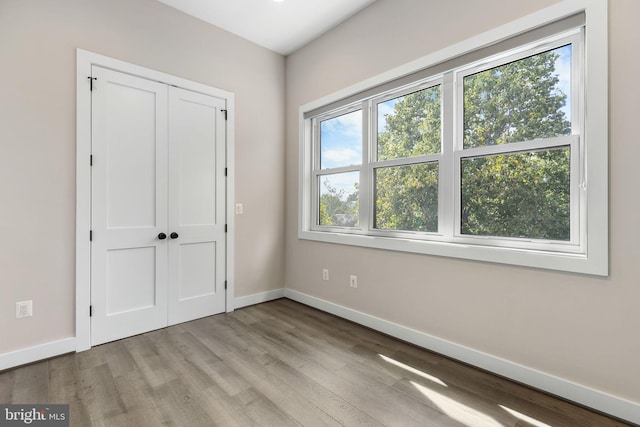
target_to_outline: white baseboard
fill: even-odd
[[[273,290],[269,291],[245,296],[241,297],[236,297],[234,300],[234,308],[236,309],[265,302],[277,299],[283,298],[285,294],[284,288],[280,288]]]
[[[410,343],[508,378],[613,416],[618,418],[640,424],[640,404],[623,399],[516,363],[494,356],[382,319],[315,297],[285,288],[284,297],[313,307],[360,324]]]
[[[76,338],[72,337],[14,351],[8,353],[0,354],[0,371],[50,358],[67,353],[77,351],[76,344]],[[240,308],[285,297],[284,296],[284,288],[274,290],[235,298],[234,301],[234,308]]]
[[[76,342],[75,337],[71,337],[27,348],[14,351],[8,353],[0,354],[0,371],[35,362],[45,359],[76,351]]]

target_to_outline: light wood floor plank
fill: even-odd
[[[69,404],[69,418],[77,421],[78,425],[91,425],[90,418],[88,409],[83,398],[83,392],[82,384],[78,367],[77,358],[72,355],[65,355],[48,361],[49,380],[48,403],[65,404]]]
[[[0,373],[0,402],[9,403],[13,402],[12,395],[15,388],[14,384],[15,382],[15,373],[17,369],[13,369],[15,370],[10,370]]]
[[[70,405],[71,425],[80,427],[223,426],[321,426],[532,427],[526,416],[541,425],[556,427],[614,427],[626,424],[395,339],[372,330],[289,300],[283,299],[178,325],[95,347],[85,352],[67,355],[0,373],[0,403],[66,403]]]
[[[242,372],[242,376],[254,386],[255,390],[279,408],[289,416],[304,426],[336,426],[341,425],[332,416],[325,412],[313,402],[293,389],[277,375],[266,369],[265,365],[256,364],[251,358],[241,354],[233,353],[226,355],[223,361],[238,372]],[[268,361],[267,365],[276,361]]]
[[[49,386],[48,381],[48,362],[44,362],[20,367],[15,370],[13,379],[14,387],[11,396],[11,403],[24,404],[34,402],[45,402],[48,398],[48,390]]]

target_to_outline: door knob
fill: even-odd
[[[166,239],[167,235],[166,234],[161,232],[162,233],[159,233],[157,237],[158,237],[158,239],[162,240]]]
[[[170,235],[171,239],[175,239],[179,237],[178,233],[174,232],[173,231]]]

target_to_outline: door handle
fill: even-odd
[[[171,240],[172,239],[175,239],[179,237],[178,233],[174,232],[173,231],[170,235]]]
[[[166,234],[161,232],[162,233],[159,233],[157,237],[158,237],[158,239],[162,240],[166,239],[167,235]]]

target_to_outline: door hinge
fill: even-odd
[[[225,233],[229,232],[228,231],[228,226],[226,223],[224,229]]]
[[[93,77],[88,77],[88,78],[90,82],[90,89],[92,92],[93,88],[93,84],[96,79],[97,81],[97,78]]]
[[[225,177],[228,176],[228,168],[225,167]]]
[[[224,286],[225,291],[227,288],[227,282],[225,279]]]
[[[227,111],[226,109],[222,109],[219,111],[224,112],[225,118],[226,121],[228,117],[227,115]]]
[[[90,166],[94,165],[93,164],[93,155],[90,155]]]
[[[90,230],[90,241],[92,241],[92,230]]]
[[[89,314],[91,318],[92,316],[92,305],[90,305],[89,310]]]

